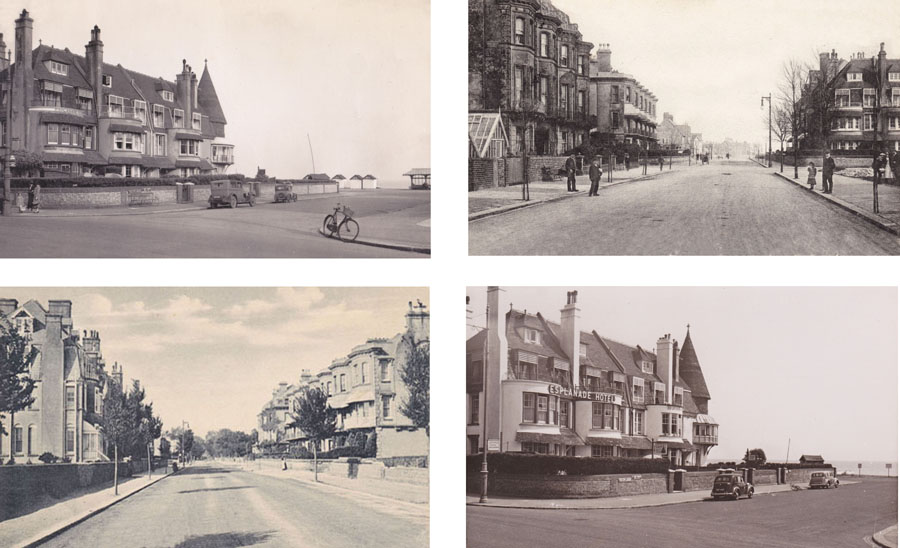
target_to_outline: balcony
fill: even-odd
[[[137,113],[133,107],[126,107],[114,105],[105,105],[100,107],[100,117],[130,120],[134,120],[143,123],[146,116],[146,110],[138,111],[143,113],[143,117]]]
[[[56,97],[45,97],[43,98],[34,100],[30,103],[32,108],[47,109],[51,109],[55,111],[84,116],[88,116],[92,114],[92,107],[90,103],[86,104],[76,101],[70,100],[66,100]]]
[[[701,445],[718,445],[718,435],[696,435],[696,433],[693,437],[693,443]]]
[[[211,163],[222,164],[227,164],[229,165],[234,163],[234,157],[232,152],[224,153],[216,153],[214,152],[211,158]]]

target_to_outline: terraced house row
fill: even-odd
[[[328,403],[337,413],[336,434],[321,445],[320,450],[329,450],[346,445],[352,435],[354,439],[375,438],[378,458],[401,456],[423,456],[428,454],[428,436],[423,429],[415,427],[410,419],[401,412],[401,406],[408,398],[408,390],[400,374],[412,349],[420,344],[428,344],[430,316],[424,305],[411,303],[406,318],[406,330],[390,338],[374,338],[353,347],[347,355],[334,359],[329,366],[314,374],[304,369],[297,383],[281,382],[273,391],[273,398],[265,404],[258,416],[260,440],[279,443],[285,446],[302,445],[308,448],[310,443],[302,431],[290,425],[297,411],[296,398],[307,388],[319,388],[328,395]]]
[[[12,148],[41,154],[44,174],[99,175],[116,174],[126,177],[184,176],[225,172],[234,162],[234,146],[224,141],[226,120],[207,66],[199,80],[186,61],[182,60],[182,69],[173,82],[104,62],[104,46],[97,25],[92,30],[83,55],[43,44],[33,47],[33,20],[25,9],[15,23],[15,61],[10,67],[3,38],[0,33],[0,82],[12,77],[12,85],[4,87],[0,117],[4,147],[11,140]],[[6,137],[8,124],[12,137]],[[8,117],[10,100],[12,115]]]
[[[468,338],[466,350],[467,400],[467,455],[483,451],[486,437],[489,451],[531,452],[573,456],[667,457],[675,465],[704,465],[710,449],[718,444],[718,423],[708,412],[710,396],[688,328],[683,346],[668,333],[659,338],[653,350],[614,341],[582,326],[576,291],[569,292],[558,323],[540,314],[511,308],[505,314],[500,311],[500,288],[489,287],[487,328]]]
[[[499,142],[509,140],[509,154],[516,155],[524,150],[537,155],[559,155],[591,139],[603,143],[634,143],[646,149],[656,143],[656,96],[633,76],[613,69],[609,44],[600,44],[592,58],[594,44],[585,40],[576,23],[549,0],[469,0],[470,37],[469,50],[469,114],[500,114],[503,128],[491,137]],[[481,147],[476,143],[473,151],[480,157],[501,157],[507,151],[500,147]]]

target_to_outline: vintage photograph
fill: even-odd
[[[152,3],[152,12],[167,15],[154,22],[146,5],[96,0],[77,2],[23,0],[0,5],[0,157],[3,179],[0,255],[9,257],[66,258],[185,258],[428,257],[430,253],[430,4],[428,0],[328,0],[245,2],[234,0],[192,3],[164,0]]]
[[[862,0],[850,8],[844,2],[710,1],[470,0],[468,6],[468,215],[469,255],[900,255],[900,42],[897,38],[900,4]]]
[[[525,545],[747,547],[897,546],[897,452],[898,308],[897,287],[469,287],[467,297],[466,384],[466,487],[467,545],[471,547],[509,547]]]
[[[8,288],[0,290],[0,546],[197,547],[276,546],[330,547],[393,546],[416,548],[429,545],[430,318],[428,288]]]

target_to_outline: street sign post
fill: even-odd
[[[499,439],[488,439],[487,448],[488,452],[498,452],[501,450],[500,441]]]
[[[861,465],[861,463],[858,463],[858,476],[862,475],[861,474],[862,463]]]
[[[890,463],[886,463],[885,466],[887,470],[887,474],[889,478],[890,475],[890,473],[892,466],[892,464]]]

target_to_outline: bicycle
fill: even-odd
[[[338,203],[334,209],[334,213],[326,216],[323,223],[323,231],[327,236],[332,237],[336,234],[339,239],[343,241],[353,241],[357,238],[359,231],[359,224],[352,217],[354,213],[348,206]]]

